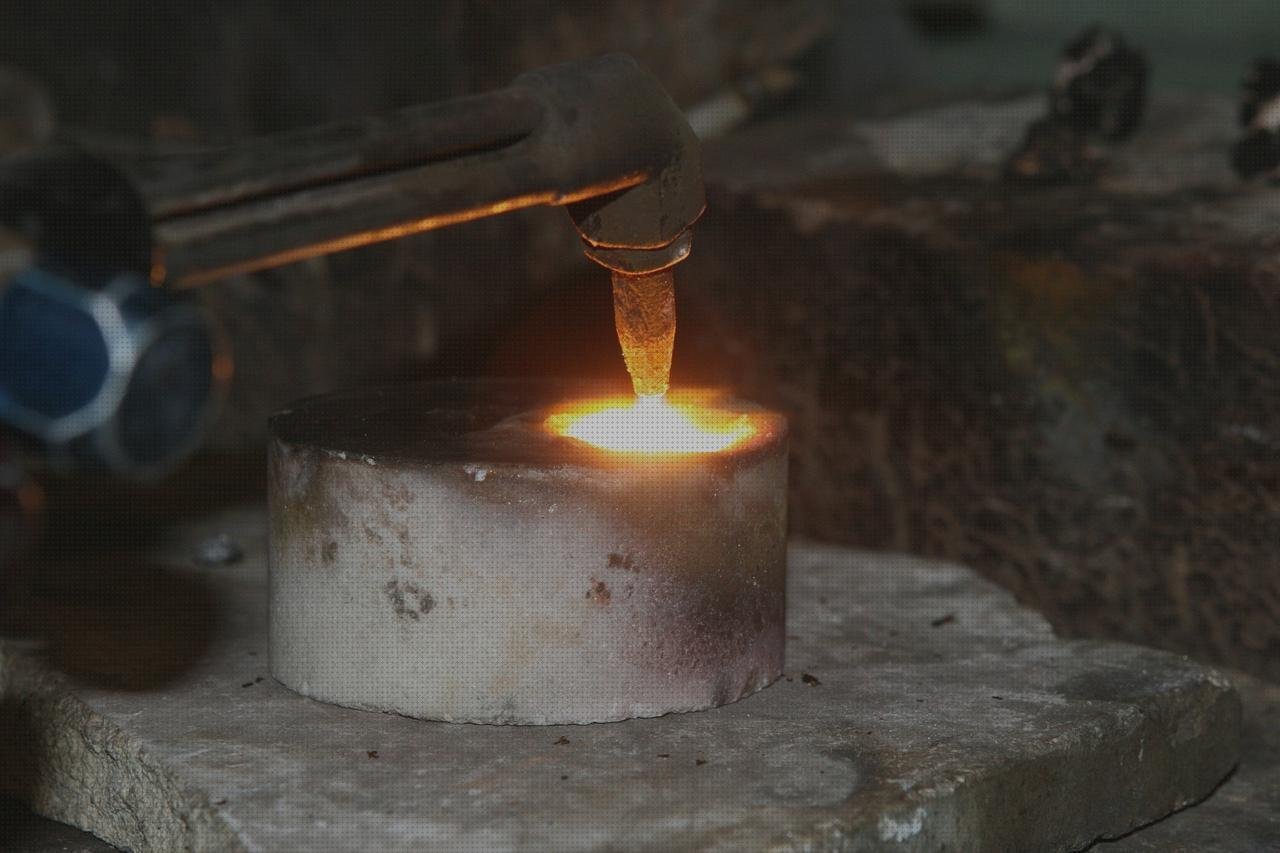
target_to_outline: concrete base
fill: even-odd
[[[1136,828],[1207,795],[1237,762],[1240,730],[1240,700],[1223,677],[1173,655],[1121,644],[1058,640],[1041,617],[1017,606],[1009,595],[960,566],[805,545],[790,550],[787,677],[771,689],[717,711],[603,725],[529,729],[433,723],[318,704],[277,685],[265,674],[265,516],[257,508],[185,529],[155,561],[165,576],[106,596],[84,588],[78,611],[59,598],[62,632],[52,638],[45,657],[54,664],[80,661],[75,684],[7,647],[0,655],[0,759],[4,786],[41,812],[135,849],[416,849],[436,845],[458,848],[939,849],[1071,850]],[[228,531],[245,547],[246,559],[235,567],[181,568],[195,541]],[[155,653],[167,620],[186,627],[209,624],[203,640]],[[98,628],[84,645],[99,652],[96,671],[72,647],[84,624]],[[119,612],[140,612],[152,620],[121,623]],[[209,621],[192,611],[199,602],[217,615]],[[201,590],[169,601],[166,590]]]

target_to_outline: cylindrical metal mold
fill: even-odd
[[[404,386],[311,398],[272,418],[270,457],[270,670],[278,680],[300,693],[329,702],[429,719],[486,723],[549,724],[601,722],[711,708],[752,694],[780,676],[784,647],[786,430],[784,418],[734,401],[724,405],[751,410],[758,433],[742,445],[722,453],[640,458],[611,454],[547,432],[542,425],[548,404],[584,394],[584,389],[556,384],[473,382]]]

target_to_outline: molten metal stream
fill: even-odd
[[[576,439],[601,449],[629,455],[662,456],[714,453],[730,449],[756,434],[757,426],[749,414],[718,408],[711,392],[673,391],[668,394],[634,397],[627,395],[569,402],[549,416],[545,423],[547,429],[556,434]]]
[[[612,275],[616,327],[625,362],[632,379],[635,396],[621,396],[569,402],[546,419],[546,428],[557,435],[573,438],[605,450],[628,455],[661,456],[714,453],[726,450],[753,436],[758,428],[749,415],[717,407],[713,392],[668,391],[676,322],[672,269],[667,269],[639,276],[616,272]]]
[[[673,271],[668,268],[651,274],[632,275],[615,271],[612,276],[615,324],[624,359],[637,397],[661,396],[668,391],[676,324]]]

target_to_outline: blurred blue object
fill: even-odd
[[[141,477],[162,473],[194,449],[210,416],[217,383],[215,373],[228,373],[226,361],[220,362],[210,328],[198,304],[154,287],[135,272],[116,275],[99,288],[83,288],[70,279],[40,267],[30,267],[15,277],[0,292],[0,420],[42,441],[56,460],[103,466],[118,473]]]

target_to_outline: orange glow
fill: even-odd
[[[551,414],[545,422],[546,428],[554,434],[573,438],[601,449],[631,455],[675,455],[715,453],[734,447],[756,434],[757,428],[750,415],[714,406],[709,393],[673,392],[665,396],[659,395],[637,397],[625,395],[570,402]]]
[[[45,503],[45,496],[42,488],[34,483],[27,482],[22,484],[17,490],[17,497],[20,508],[25,513],[33,516],[39,514]]]
[[[234,374],[234,362],[230,356],[225,354],[220,354],[214,357],[212,364],[212,374],[217,381],[222,382],[229,382],[232,378]]]

